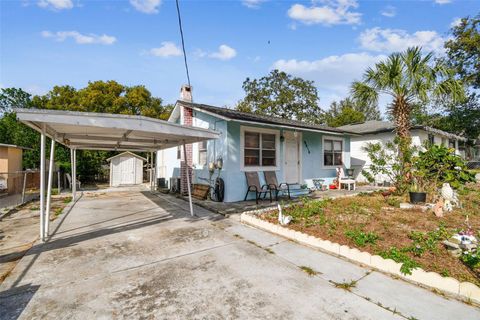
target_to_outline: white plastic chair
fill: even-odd
[[[336,168],[339,181],[339,185],[340,189],[342,189],[342,185],[345,185],[348,191],[349,190],[355,190],[356,188],[356,183],[355,179],[353,179],[345,177],[343,168]]]

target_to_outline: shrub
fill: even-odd
[[[449,183],[452,187],[457,189],[461,186],[466,183],[475,181],[475,176],[467,170],[466,162],[459,156],[455,154],[455,150],[447,148],[443,146],[431,145],[426,150],[418,153],[418,155],[413,158],[414,170],[419,173],[430,183],[432,188],[440,187],[444,183]]]

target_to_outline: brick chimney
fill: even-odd
[[[183,101],[188,102],[192,102],[192,87],[191,87],[188,85],[182,85],[181,89],[180,90],[180,100]]]
[[[182,145],[181,162],[181,193],[186,195],[188,191],[187,186],[187,167],[191,184],[192,182],[193,184],[192,177],[193,151],[192,144],[186,144],[186,159],[183,151],[183,147]],[[182,105],[181,118],[181,124],[187,126],[193,126],[193,109]],[[180,100],[187,102],[192,102],[192,88],[187,85],[182,85],[180,92]]]

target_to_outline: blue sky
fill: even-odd
[[[319,90],[320,104],[325,109],[330,102],[347,96],[350,82],[359,78],[365,68],[392,52],[414,45],[419,45],[440,55],[450,27],[459,18],[480,12],[480,1],[457,0],[385,1],[328,0],[322,1],[262,1],[256,0],[220,1],[182,0],[181,5],[187,52],[195,102],[232,106],[243,96],[242,83],[246,77],[261,77],[276,68],[314,81]],[[21,87],[34,94],[43,94],[56,85],[71,85],[78,88],[83,87],[90,81],[112,79],[127,85],[143,84],[155,95],[170,103],[177,99],[180,86],[186,82],[174,1],[148,0],[103,1],[85,0],[28,0],[10,1],[0,0],[0,87]]]

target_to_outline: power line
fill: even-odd
[[[183,32],[182,23],[179,5],[179,0],[176,0],[176,4],[178,19],[179,26],[181,38],[183,54],[184,56],[184,61],[186,72],[188,84],[189,87],[191,87],[189,72],[188,66],[186,53],[184,40],[184,36]]]

